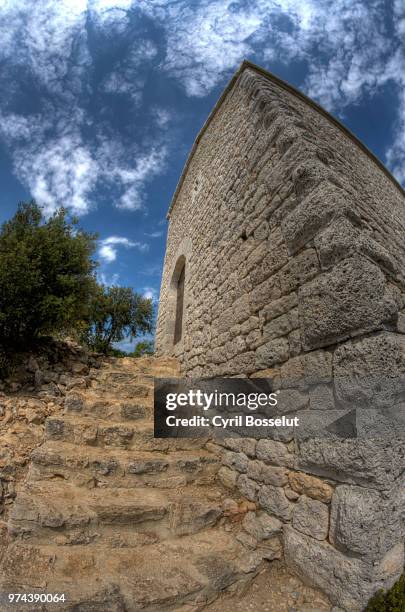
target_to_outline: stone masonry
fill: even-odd
[[[224,486],[237,490],[262,508],[261,518],[245,517],[243,544],[251,548],[270,519],[282,528],[285,561],[300,577],[323,590],[341,610],[360,610],[378,588],[391,586],[402,572],[404,559],[402,482],[404,465],[405,294],[405,193],[386,170],[360,142],[321,108],[288,85],[246,61],[229,84],[200,133],[190,155],[169,210],[169,226],[158,322],[157,353],[178,358],[185,377],[260,376],[273,378],[279,389],[290,390],[298,410],[367,407],[371,415],[380,410],[391,417],[392,429],[390,437],[330,440],[280,440],[226,439],[217,447],[223,461],[218,476]],[[173,343],[178,304],[177,281],[185,265],[181,339]]]

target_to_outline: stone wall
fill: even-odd
[[[403,191],[365,148],[325,112],[290,87],[246,62],[234,77],[197,140],[172,203],[157,332],[157,353],[178,356],[186,376],[271,376],[280,389],[291,390],[292,401],[302,410],[362,407],[388,412],[393,423],[392,438],[326,441],[226,440],[221,475],[224,483],[238,490],[284,524],[285,561],[301,576],[323,589],[343,609],[358,611],[375,589],[392,584],[403,568],[403,523],[401,515],[400,485],[404,466],[405,288],[405,201]],[[183,332],[181,341],[173,345],[176,281],[182,262],[186,262]]]

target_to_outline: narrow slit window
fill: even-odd
[[[181,340],[182,334],[183,316],[184,294],[185,268],[185,264],[180,273],[177,284],[176,307],[175,329],[174,338],[174,344],[176,344]]]

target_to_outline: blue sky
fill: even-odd
[[[298,87],[338,117],[386,164],[400,182],[405,183],[405,0],[144,0],[0,0],[0,223],[14,214],[18,201],[34,197],[49,214],[62,204],[79,216],[83,227],[99,233],[99,276],[105,282],[132,286],[138,291],[157,299],[166,237],[166,212],[188,153],[196,135],[230,77],[244,58],[250,59]]]

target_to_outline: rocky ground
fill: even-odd
[[[246,609],[288,611],[328,610],[326,600],[318,593],[306,587],[280,566],[277,570],[267,563],[281,557],[279,523],[260,513],[254,504],[238,496],[234,497],[215,479],[221,463],[205,440],[155,440],[152,434],[153,377],[178,375],[178,364],[172,360],[147,358],[103,360],[70,343],[26,361],[16,377],[5,382],[0,400],[0,481],[1,485],[0,562],[0,591],[66,593],[69,600],[66,604],[10,607],[27,611],[63,609],[80,611],[171,610],[186,612],[203,609],[216,610]],[[247,550],[243,545],[246,523],[262,533],[255,549]],[[235,593],[227,596],[221,594],[228,589]]]
[[[321,593],[305,585],[280,562],[274,561],[253,580],[245,591],[240,594],[225,593],[221,595],[210,605],[205,608],[206,612],[244,612],[248,611],[273,612],[330,612],[331,607],[326,597]]]

